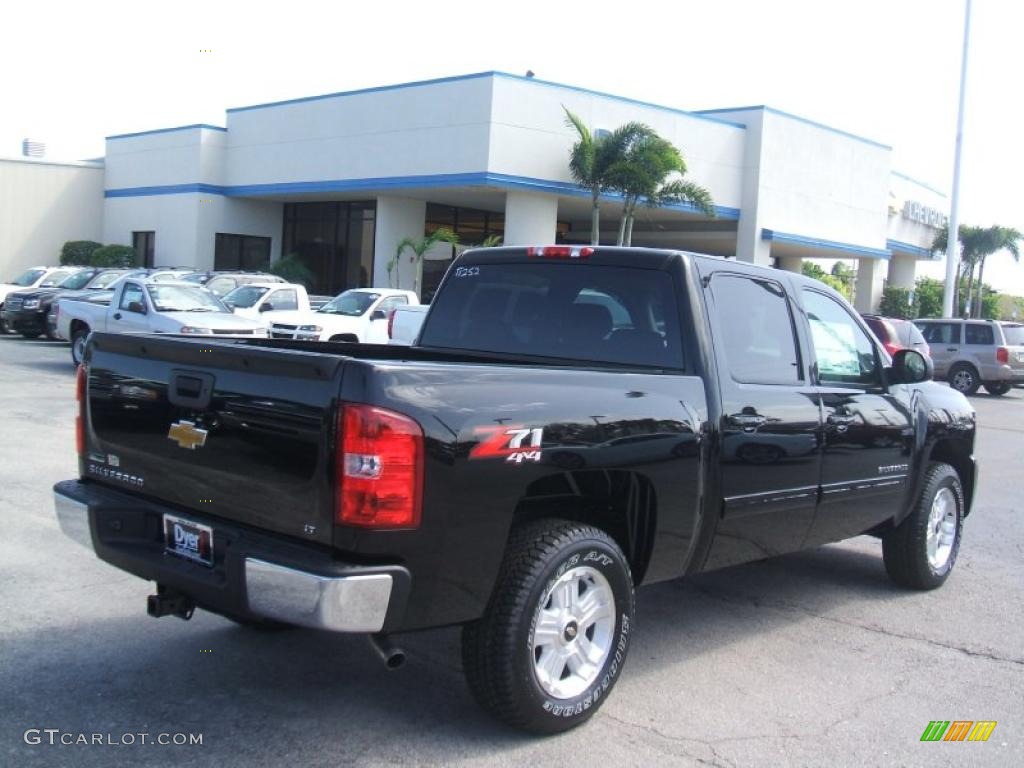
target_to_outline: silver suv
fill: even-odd
[[[982,384],[992,395],[1005,395],[1014,384],[1024,384],[1024,324],[981,320],[942,319],[926,320],[915,320],[929,346],[935,369],[935,379],[946,379],[952,387],[967,395],[974,394]]]

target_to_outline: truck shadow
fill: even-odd
[[[31,632],[6,634],[0,678],[7,703],[4,723],[22,763],[45,758],[46,750],[31,751],[20,740],[25,727],[55,727],[78,732],[203,732],[205,748],[232,757],[259,756],[258,762],[312,764],[412,762],[426,764],[530,749],[537,741],[493,723],[474,703],[462,679],[457,628],[407,634],[395,639],[409,651],[409,663],[400,672],[387,672],[363,638],[301,630],[267,633],[238,627],[220,617],[199,612],[189,624],[168,617],[157,622],[145,617],[141,598],[137,616],[127,610],[105,621],[90,620],[84,609],[50,616],[49,625]],[[684,682],[690,665],[703,663],[701,656],[757,634],[785,628],[848,602],[899,599],[901,593],[887,583],[880,557],[860,545],[828,547],[654,586],[638,591],[637,632],[624,678],[640,681],[653,674]],[[176,757],[164,749],[128,748],[134,764],[163,763]],[[109,750],[75,750],[76,765],[109,765]],[[585,727],[557,738],[586,747]],[[617,696],[627,708],[630,692],[620,686]],[[119,583],[116,592],[146,591]]]

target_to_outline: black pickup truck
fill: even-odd
[[[461,623],[464,667],[470,689],[483,707],[514,726],[538,732],[564,731],[593,715],[620,676],[634,631],[634,586],[657,582],[870,533],[880,538],[886,571],[902,587],[927,590],[943,584],[953,567],[976,486],[974,412],[963,395],[931,381],[931,362],[914,350],[901,350],[891,359],[854,311],[832,290],[803,276],[717,258],[660,250],[552,246],[468,250],[449,268],[414,347],[271,340],[219,340],[93,333],[78,375],[80,477],[54,487],[61,529],[112,565],[158,584],[148,612],[188,617],[197,606],[252,626],[286,624],[369,634],[390,666],[402,662],[391,633]]]

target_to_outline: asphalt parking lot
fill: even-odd
[[[982,394],[971,399],[979,414],[980,495],[967,525],[957,569],[943,589],[926,594],[902,592],[886,579],[878,540],[865,538],[639,591],[637,630],[624,676],[606,706],[583,728],[548,740],[525,737],[495,724],[477,709],[462,681],[456,629],[400,637],[411,658],[400,672],[387,672],[362,639],[303,631],[260,634],[199,611],[191,622],[146,617],[145,600],[152,586],[117,571],[61,535],[53,516],[51,485],[75,475],[73,371],[67,346],[3,335],[0,339],[0,408],[4,426],[0,462],[3,533],[0,537],[0,765],[384,765],[405,764],[538,765],[712,765],[716,766],[965,765],[1015,766],[1024,763],[1024,434],[1024,389],[996,399]],[[58,729],[64,733],[102,733],[124,742],[123,734],[203,734],[201,745],[76,745],[26,744],[27,729]],[[996,720],[998,724],[987,743],[919,742],[930,720]]]

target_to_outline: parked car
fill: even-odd
[[[57,339],[53,328],[48,321],[48,317],[58,298],[69,298],[92,295],[104,290],[127,270],[94,268],[83,269],[70,275],[54,287],[15,292],[8,295],[5,308],[8,324],[11,329],[30,339],[45,335],[52,339]]]
[[[1013,385],[1024,383],[1024,324],[983,320],[954,319],[922,319],[915,321],[929,345],[934,362],[936,378],[946,380],[955,390],[972,396],[982,386],[992,395],[1000,396],[1009,392]]]
[[[408,304],[396,306],[388,315],[388,343],[398,345],[412,345],[418,336],[426,315],[429,309],[429,305]]]
[[[264,284],[271,283],[282,283],[286,282],[283,278],[269,273],[257,272],[229,271],[202,271],[191,273],[182,278],[186,281],[202,285],[215,294],[222,297],[241,286],[256,283]]]
[[[80,270],[82,267],[52,267],[40,266],[27,269],[9,282],[0,283],[0,334],[8,332],[6,320],[6,297],[11,293],[27,289],[44,288],[55,286],[71,275]]]
[[[975,491],[975,413],[961,393],[930,382],[931,363],[916,350],[899,350],[891,361],[852,308],[833,290],[800,274],[661,249],[554,246],[472,249],[455,258],[434,299],[416,345],[405,347],[92,334],[77,377],[79,477],[54,486],[60,528],[108,563],[158,585],[147,603],[150,615],[190,617],[197,606],[245,624],[275,622],[370,635],[389,667],[402,663],[390,633],[462,624],[462,666],[477,702],[507,724],[543,733],[563,731],[587,720],[610,697],[643,619],[634,613],[634,587],[870,533],[881,538],[885,568],[895,583],[914,590],[940,587],[954,568]],[[782,451],[723,451],[732,437],[759,437]],[[345,293],[337,306],[371,308],[387,294],[373,298]]]
[[[897,350],[906,348],[915,349],[930,358],[930,349],[920,330],[912,321],[896,318],[889,318],[871,314],[861,314],[865,322],[890,355],[894,355]]]
[[[221,298],[225,305],[237,315],[261,321],[268,326],[272,318],[283,312],[303,311],[307,313],[310,309],[308,295],[303,285],[280,282],[272,283],[251,283],[240,286]]]
[[[388,313],[399,306],[419,303],[416,294],[411,291],[392,289],[362,288],[345,291],[314,312],[275,313],[270,330],[271,337],[306,340],[382,344],[388,343]]]
[[[201,287],[186,283],[156,282],[149,278],[133,278],[122,281],[114,294],[113,300],[106,304],[88,301],[59,299],[58,331],[59,337],[70,339],[72,360],[76,365],[82,361],[87,339],[91,331],[107,331],[117,333],[152,333],[218,336],[267,337],[266,328],[262,323],[234,315],[215,295]]]

